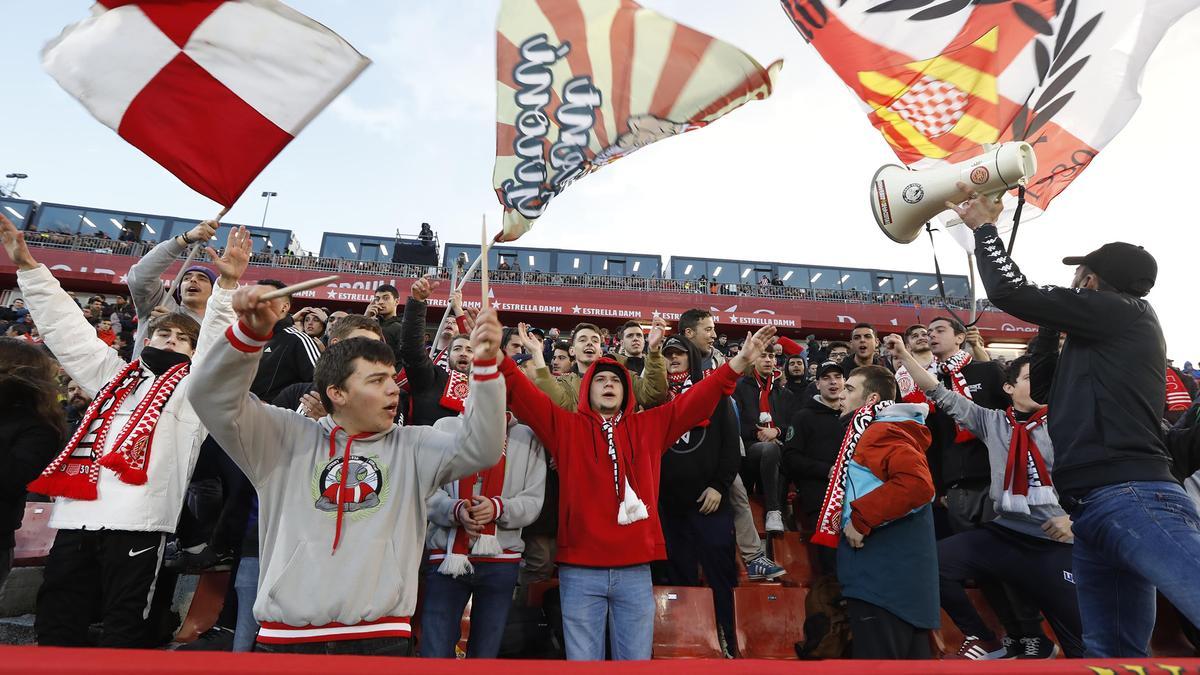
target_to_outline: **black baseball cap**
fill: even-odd
[[[536,335],[544,339],[547,333],[542,329],[531,326],[527,327],[527,332],[531,334]]]
[[[534,357],[530,354],[526,353],[520,353],[513,356],[512,359],[518,366],[522,365]]]
[[[682,336],[674,335],[666,339],[660,351],[664,354],[669,351],[680,351],[686,353],[690,353],[685,339]]]
[[[816,378],[819,379],[829,372],[835,371],[844,374],[844,372],[839,364],[834,361],[826,361],[820,365],[816,373]]]
[[[1156,259],[1142,247],[1124,242],[1110,242],[1084,256],[1065,257],[1062,262],[1067,265],[1084,265],[1094,272],[1107,283],[1119,291],[1140,297],[1145,296],[1154,287],[1158,269]]]

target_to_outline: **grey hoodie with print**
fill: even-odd
[[[1049,518],[1065,515],[1065,511],[1057,504],[1047,505],[1029,505],[1030,514],[1005,511],[1000,506],[1003,489],[1012,430],[1005,411],[985,408],[940,384],[935,388],[925,392],[940,408],[977,437],[983,441],[988,451],[991,473],[991,481],[989,493],[998,516],[993,522],[1024,534],[1043,539],[1050,539],[1040,527]],[[1054,451],[1047,424],[1039,424],[1031,433],[1031,437],[1043,458],[1048,472],[1054,469]]]
[[[428,514],[426,501],[440,486],[495,464],[500,459],[505,433],[505,384],[494,363],[476,362],[462,428],[452,435],[429,427],[392,427],[380,433],[350,438],[328,415],[317,422],[294,412],[265,404],[248,392],[265,340],[249,334],[240,322],[232,327],[192,375],[191,399],[197,413],[221,447],[246,474],[259,494],[260,585],[253,616],[262,624],[258,642],[281,643],[411,636],[410,618],[417,602],[417,584]]]

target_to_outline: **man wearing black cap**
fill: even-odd
[[[815,384],[818,394],[799,401],[783,443],[781,462],[781,468],[787,479],[796,485],[799,510],[796,516],[802,530],[810,532],[814,529],[829,480],[829,475],[837,456],[845,431],[840,420],[844,374],[838,361],[826,361],[817,368]],[[824,573],[833,574],[836,555],[825,547],[818,547]]]
[[[1200,573],[1200,520],[1195,505],[1173,477],[1160,423],[1165,397],[1165,341],[1154,309],[1144,298],[1156,282],[1157,261],[1141,247],[1121,242],[1109,243],[1085,256],[1064,258],[1064,264],[1077,266],[1071,288],[1037,286],[1028,281],[1008,256],[994,224],[1003,206],[960,185],[966,203],[948,204],[974,232],[981,277],[991,303],[1018,318],[1067,333],[1047,402],[1054,413],[1048,425],[1056,456],[1052,479],[1063,506],[1071,513],[1075,540],[1073,574],[1078,593],[1087,657],[1146,657],[1154,623],[1156,586],[1193,624],[1200,622],[1200,589],[1194,581]]]

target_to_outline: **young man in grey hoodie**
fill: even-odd
[[[1068,657],[1083,657],[1082,629],[1072,570],[1072,535],[1069,518],[1061,508],[1050,477],[1054,462],[1054,451],[1047,427],[1046,407],[1030,398],[1030,359],[1026,355],[1014,360],[1007,371],[1004,389],[1013,402],[1007,410],[988,409],[947,388],[920,365],[899,336],[890,335],[884,340],[890,354],[908,370],[915,387],[957,422],[981,439],[988,450],[991,469],[990,495],[998,517],[983,526],[940,540],[938,548],[941,604],[966,637],[957,654],[962,658],[981,660],[996,658],[1053,658],[1059,652],[1039,628],[1023,630],[1033,635],[1010,635],[1000,640],[987,628],[967,597],[962,584],[967,579],[994,579],[1010,585],[1043,612]]]
[[[282,313],[280,302],[260,300],[270,287],[250,286],[238,290],[232,304],[239,317],[205,363],[193,373],[192,400],[202,421],[212,425],[212,435],[252,481],[259,495],[260,587],[253,613],[261,625],[257,647],[263,651],[321,654],[409,655],[411,651],[411,616],[416,606],[418,574],[428,514],[426,501],[440,486],[495,465],[501,457],[505,432],[505,387],[496,363],[502,329],[493,311],[481,312],[471,338],[476,357],[461,430],[453,434],[426,427],[396,427],[393,422],[399,402],[393,353],[385,343],[356,337],[331,346],[316,368],[314,386],[330,414],[317,421],[264,403],[248,393],[261,353]]]

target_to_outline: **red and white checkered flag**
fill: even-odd
[[[43,65],[49,74],[96,117],[196,191],[229,208],[272,159],[369,64],[368,60],[331,30],[275,0],[100,0],[92,9],[92,17],[68,27],[43,49]]]

